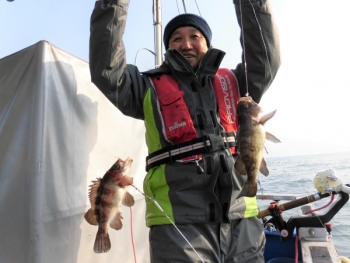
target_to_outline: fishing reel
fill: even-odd
[[[277,228],[281,235],[281,241],[287,241],[293,237],[293,232],[295,228],[299,229],[301,227],[325,227],[330,221],[339,211],[349,199],[350,189],[349,185],[344,185],[340,179],[336,177],[334,170],[330,169],[325,171],[317,173],[317,174],[314,180],[314,185],[318,192],[313,195],[307,196],[282,204],[277,203],[279,202],[271,202],[268,209],[260,211],[257,217],[263,219],[268,215],[273,217],[267,222],[265,218],[265,225],[269,226],[273,225]],[[330,205],[328,211],[320,216],[313,212],[317,210],[307,211],[303,211],[304,215],[293,216],[289,218],[288,223],[283,219],[282,212],[294,208],[306,205],[330,196],[334,197],[335,193],[339,195],[338,199]]]
[[[317,190],[322,194],[334,192],[338,193],[340,192],[344,192],[348,194],[350,194],[350,187],[347,185],[342,184],[342,180],[335,175],[335,171],[332,169],[328,169],[328,170],[321,172],[317,173],[317,174],[314,180],[314,185]]]

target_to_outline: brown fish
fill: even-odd
[[[237,134],[237,147],[238,157],[235,163],[235,168],[241,175],[247,175],[247,181],[239,196],[243,196],[252,197],[256,196],[257,190],[257,177],[259,171],[266,176],[269,174],[263,154],[265,139],[275,142],[281,142],[276,137],[269,133],[264,131],[263,126],[266,122],[274,116],[276,110],[260,117],[262,110],[258,104],[252,100],[250,96],[240,98],[238,105],[238,120],[239,126]]]
[[[132,159],[128,158],[124,161],[119,158],[116,162],[102,178],[97,178],[97,181],[92,181],[93,185],[90,185],[89,196],[91,207],[85,214],[84,217],[89,224],[94,225],[98,225],[98,230],[94,245],[94,253],[104,253],[110,251],[111,245],[108,230],[108,225],[113,229],[118,230],[122,228],[122,216],[120,210],[121,204],[125,205],[130,207],[134,205],[134,198],[127,190],[128,186],[133,184],[133,179],[130,174]]]

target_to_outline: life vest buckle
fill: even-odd
[[[226,149],[227,148],[229,148],[227,143],[224,141],[226,141],[226,137],[221,135],[222,134],[211,134],[207,135],[204,135],[203,138],[204,146],[206,150],[206,152],[208,152]]]

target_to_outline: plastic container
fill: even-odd
[[[272,258],[274,259],[270,259],[267,263],[294,263],[295,261],[295,259],[289,258]],[[300,262],[299,260],[298,262]]]
[[[270,263],[269,260],[276,259],[280,259],[279,263],[280,262],[284,263],[283,262],[282,259],[295,259],[295,241],[296,233],[293,234],[293,238],[290,239],[284,242],[281,242],[280,237],[280,233],[278,232],[271,232],[267,230],[265,230],[266,242],[264,254],[264,256],[266,263]],[[298,255],[299,255],[298,259],[301,263],[302,262],[302,258],[301,256],[302,254],[300,246],[300,242],[298,242]],[[274,263],[278,263],[278,261],[277,261],[273,262]],[[291,262],[292,261],[287,261],[287,263]]]

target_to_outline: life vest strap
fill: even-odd
[[[166,147],[152,153],[146,157],[146,171],[148,172],[151,168],[167,163],[171,163],[184,158],[194,155],[226,149],[236,146],[235,139],[235,132],[230,132],[228,133],[224,133],[221,135],[212,134],[208,135],[186,142]]]

